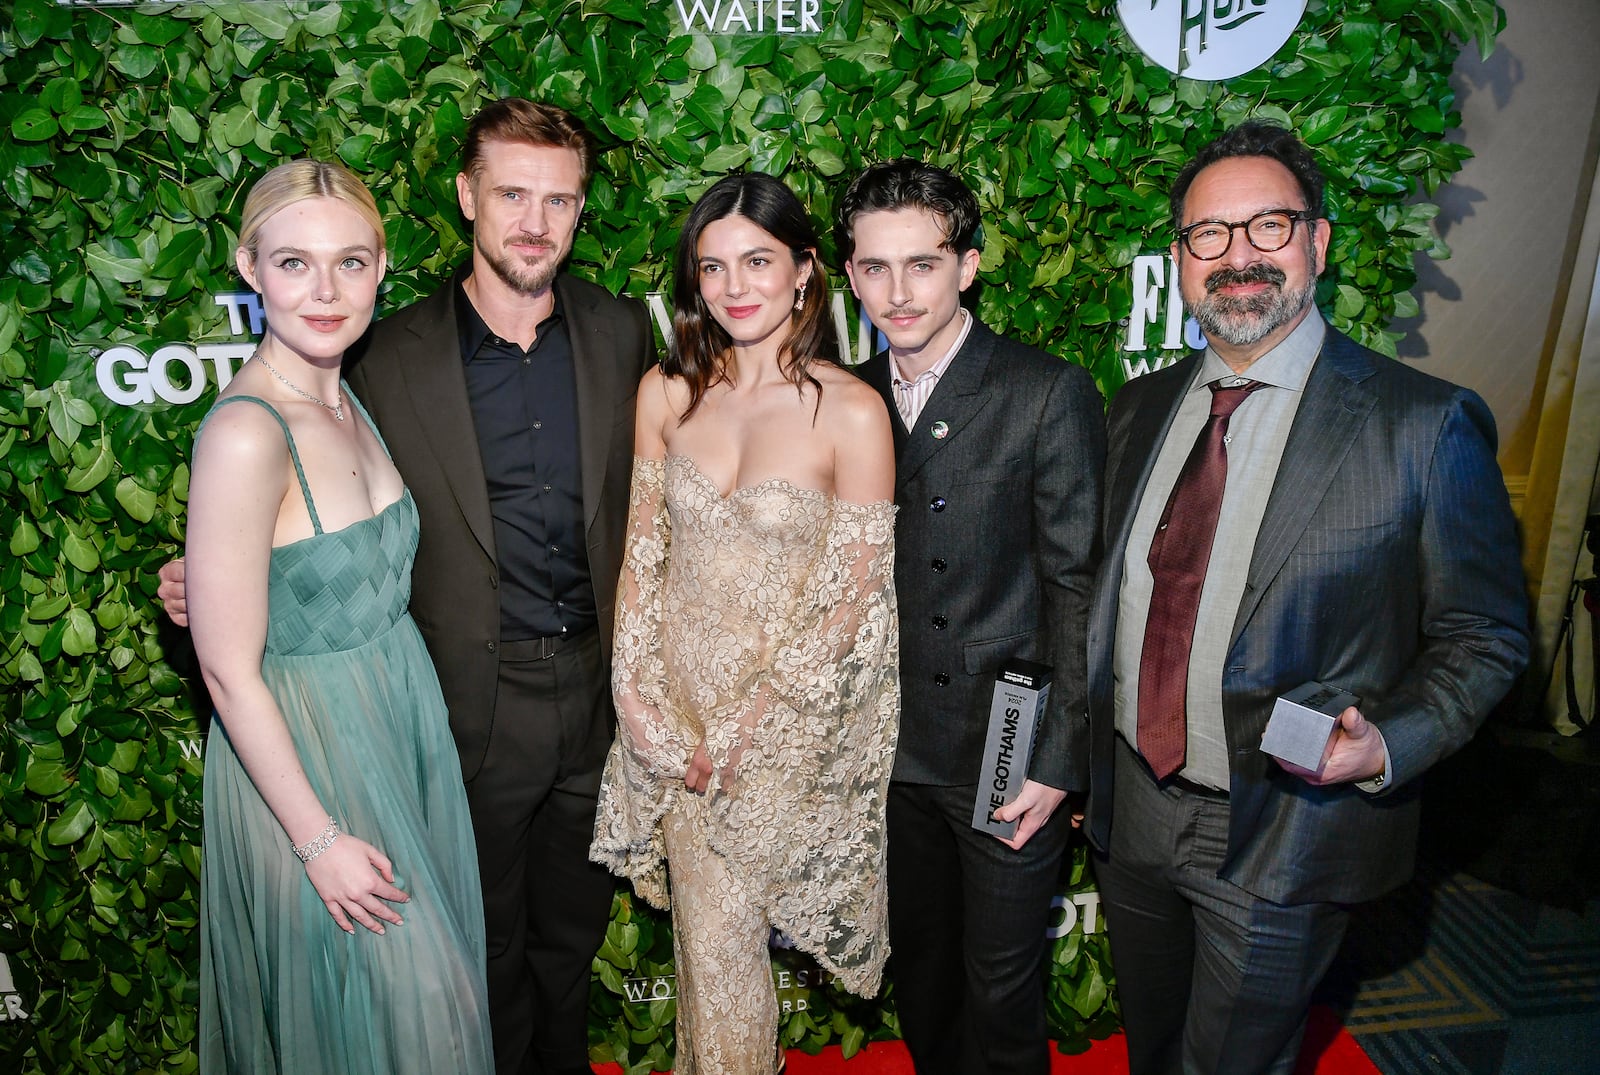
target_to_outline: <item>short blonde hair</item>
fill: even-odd
[[[239,245],[255,262],[260,230],[268,219],[283,208],[300,201],[315,197],[333,198],[351,206],[376,232],[379,252],[386,250],[386,237],[381,215],[372,194],[355,174],[341,164],[307,159],[297,159],[275,167],[260,178],[251,189],[245,202],[239,233]]]

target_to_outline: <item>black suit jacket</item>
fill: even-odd
[[[910,431],[895,409],[888,354],[883,352],[859,367],[860,374],[886,398],[897,446],[896,586],[900,617],[901,729],[893,777],[899,781],[950,786],[978,782],[996,668],[1017,656],[1054,666],[1054,683],[1036,739],[1029,777],[1059,789],[1082,790],[1087,772],[1085,706],[1085,619],[1093,571],[1103,458],[1103,399],[1085,369],[999,336],[977,321]]]
[[[378,323],[363,344],[346,356],[346,378],[375,421],[420,511],[420,540],[412,577],[411,610],[436,665],[466,780],[480,769],[490,736],[497,684],[500,619],[498,577],[490,504],[461,360],[453,284]],[[607,664],[627,513],[637,384],[655,352],[645,307],[633,299],[617,299],[599,287],[562,274],[555,283],[566,315],[574,362],[579,413],[579,452],[588,559]]]
[[[1514,522],[1496,459],[1493,418],[1477,395],[1369,351],[1330,328],[1296,414],[1253,551],[1246,589],[1232,626],[1228,656],[1220,675],[1231,773],[1229,840],[1221,875],[1262,898],[1279,902],[1354,901],[1373,897],[1411,876],[1419,817],[1417,775],[1466,742],[1525,665],[1528,653],[1527,612]],[[1090,701],[1093,765],[1089,822],[1091,838],[1104,850],[1110,834],[1114,733],[1112,662],[1118,598],[1129,531],[1157,454],[1199,360],[1200,354],[1126,384],[1110,409],[1104,558],[1096,583],[1090,630]],[[1382,794],[1370,795],[1349,784],[1316,788],[1285,772],[1258,747],[1276,697],[1311,679],[1336,684],[1359,695],[1363,714],[1382,730],[1393,765]]]

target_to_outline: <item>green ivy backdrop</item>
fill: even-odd
[[[660,288],[681,213],[716,175],[741,168],[781,173],[825,224],[845,178],[865,162],[908,153],[958,168],[979,190],[986,217],[979,311],[991,325],[1091,368],[1107,394],[1117,389],[1132,258],[1166,248],[1164,190],[1183,159],[1217,131],[1251,114],[1293,123],[1330,171],[1334,243],[1320,299],[1337,326],[1392,354],[1389,319],[1415,313],[1413,256],[1442,256],[1427,199],[1468,154],[1440,137],[1458,121],[1446,77],[1463,43],[1486,50],[1504,17],[1491,0],[1311,0],[1300,29],[1264,69],[1221,85],[1178,79],[1145,61],[1129,44],[1109,0],[822,0],[820,36],[684,34],[672,0],[254,2],[79,8],[47,0],[0,0],[0,537],[11,555],[0,558],[0,943],[30,1017],[0,1022],[0,1068],[15,1072],[193,1070],[200,770],[195,716],[176,639],[165,632],[152,601],[155,569],[181,542],[189,441],[208,396],[187,407],[113,405],[96,387],[95,360],[105,348],[228,339],[226,319],[211,294],[241,289],[229,271],[242,192],[266,166],[297,156],[339,157],[366,177],[387,214],[393,271],[385,301],[392,309],[429,290],[466,251],[451,180],[465,117],[490,98],[513,93],[552,100],[586,117],[606,147],[574,256],[575,272],[635,295]],[[591,1036],[594,1058],[666,1067],[673,1002],[624,1003],[623,982],[671,970],[664,923],[622,893],[596,969]],[[1055,944],[1050,1017],[1070,1049],[1117,1025],[1103,935],[1072,931]],[[785,1038],[810,1049],[837,1040],[849,1051],[895,1031],[892,1007],[818,990],[784,1022]],[[1080,850],[1069,885],[1087,889]]]

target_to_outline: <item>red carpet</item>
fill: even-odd
[[[1296,1075],[1382,1075],[1329,1008],[1319,1006],[1312,1009],[1307,1034]],[[829,1047],[816,1057],[790,1050],[785,1075],[914,1075],[912,1065],[901,1042],[874,1042],[846,1062],[836,1047]],[[1093,1043],[1089,1052],[1071,1057],[1053,1051],[1052,1075],[1127,1075],[1127,1057],[1121,1035]],[[621,1068],[613,1063],[594,1068],[601,1075],[620,1075]]]

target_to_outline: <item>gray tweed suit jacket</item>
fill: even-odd
[[[880,353],[857,370],[887,401],[897,444],[896,584],[900,618],[902,718],[893,779],[913,783],[952,786],[977,783],[996,669],[1013,656],[1052,665],[1055,678],[1036,741],[1029,777],[1059,789],[1083,790],[1087,774],[1085,706],[1085,620],[1094,567],[1104,449],[1103,398],[1085,369],[997,335],[977,321],[911,429],[906,429],[894,404],[888,354]]]

